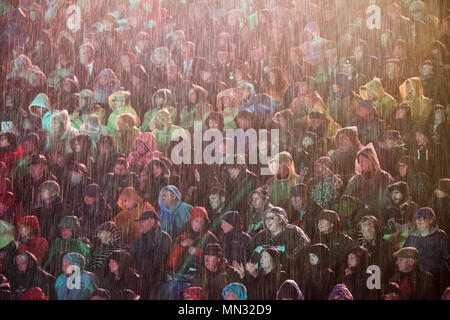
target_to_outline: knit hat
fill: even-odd
[[[208,245],[207,245],[203,251],[203,255],[207,255],[214,256],[221,258],[223,258],[223,250],[219,243],[212,243]]]
[[[14,241],[14,226],[13,226],[5,221],[1,220],[0,221],[0,250],[1,250],[6,247],[12,242]]]
[[[393,256],[395,258],[411,258],[417,260],[419,259],[419,254],[418,250],[414,247],[404,247],[394,253]]]
[[[416,218],[427,218],[425,217],[431,218],[434,220],[436,220],[436,216],[434,211],[432,208],[428,207],[423,207],[416,211],[416,212],[414,216]]]
[[[37,287],[33,287],[25,291],[22,296],[20,300],[48,300],[47,296],[45,294],[41,288]]]
[[[195,206],[193,209],[190,216],[189,221],[190,223],[193,219],[198,218],[204,218],[208,223],[209,221],[208,213],[204,207]]]

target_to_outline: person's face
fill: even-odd
[[[28,262],[26,258],[19,256],[17,256],[16,259],[16,264],[18,271],[23,273],[26,272],[27,268],[27,266]]]
[[[67,227],[63,227],[61,228],[60,229],[61,238],[64,240],[66,240],[72,238],[73,232],[71,228]]]
[[[146,169],[145,171],[144,169],[140,171],[139,176],[139,181],[141,186],[145,185],[145,183],[146,183],[148,179],[147,180]]]
[[[201,79],[205,82],[210,82],[208,81],[212,80],[212,76],[211,72],[207,71],[201,71],[200,74]]]
[[[52,196],[50,191],[44,188],[44,189],[41,190],[39,195],[40,195],[41,200],[45,202],[50,201],[50,200]]]
[[[393,78],[397,75],[398,71],[398,68],[396,64],[394,63],[387,63],[385,69],[386,75],[391,78]]]
[[[410,258],[398,257],[396,261],[397,266],[399,271],[405,273],[411,272],[412,271],[415,264],[415,260],[412,258]]]
[[[170,207],[174,204],[175,204],[176,199],[176,195],[170,191],[165,189],[161,195],[161,200],[164,206],[169,207]]]
[[[233,167],[227,167],[227,170],[229,175],[232,180],[234,180],[238,177],[240,172],[239,168]]]
[[[151,218],[149,219],[142,220],[139,222],[140,226],[140,232],[142,233],[146,233],[151,230],[155,228],[156,224],[157,223],[155,219]]]
[[[110,259],[109,262],[109,268],[111,273],[118,273],[119,271],[119,266],[117,262],[113,259]]]
[[[432,227],[433,223],[433,219],[429,217],[422,217],[418,218],[415,218],[415,220],[417,228],[420,232],[429,231]]]
[[[176,66],[172,66],[168,68],[168,82],[171,83],[175,82],[178,78],[178,70]]]
[[[145,51],[145,50],[147,46],[147,41],[140,39],[142,40],[138,40],[137,42],[137,45],[140,49]]]
[[[30,171],[31,177],[35,180],[39,180],[42,176],[43,175],[45,170],[45,166],[40,164],[34,164],[30,166]]]
[[[158,107],[163,105],[164,103],[164,97],[162,95],[158,94],[155,99],[156,106],[158,106]]]
[[[112,106],[113,110],[115,110],[119,109],[124,105],[125,101],[125,97],[123,95],[117,94],[119,95],[115,95],[111,101],[112,101]]]
[[[122,203],[125,209],[128,210],[132,210],[137,205],[135,201],[131,199],[124,199]]]
[[[318,222],[318,228],[320,233],[327,234],[333,231],[334,224],[329,221],[325,219],[319,219]]]
[[[398,171],[401,177],[405,177],[407,175],[408,171],[408,165],[406,163],[398,162]]]
[[[295,195],[297,196],[291,196],[291,203],[294,208],[301,208],[304,204],[306,200],[304,197],[299,196]]]
[[[194,232],[200,232],[204,229],[205,223],[205,219],[201,217],[196,217],[198,218],[194,218],[191,222],[191,227]]]
[[[101,243],[106,245],[109,244],[112,239],[112,235],[111,231],[106,230],[102,230],[99,234],[98,236],[100,239]]]
[[[120,59],[121,59],[121,63],[122,67],[126,72],[130,72],[131,68],[131,66],[130,59],[128,55],[122,55]]]
[[[72,265],[70,261],[66,259],[63,259],[62,264],[62,268],[61,268],[64,274],[68,274],[68,268]]]
[[[93,205],[96,201],[96,198],[94,197],[89,196],[85,195],[83,199],[85,204],[88,206],[89,206]]]
[[[18,229],[20,238],[28,238],[31,234],[31,227],[26,225],[20,225]]]
[[[225,108],[230,106],[231,102],[231,100],[229,96],[224,96],[222,99],[222,107]]]
[[[359,155],[358,160],[362,173],[370,173],[372,172],[374,168],[372,163],[369,159],[364,156],[360,156]]]
[[[248,119],[243,117],[237,117],[237,123],[239,128],[245,130],[246,130],[250,127],[250,123]]]
[[[405,50],[403,46],[398,46],[398,45],[394,47],[394,51],[393,52],[394,58],[395,58],[399,59],[404,57],[405,55]]]
[[[88,65],[92,60],[93,59],[92,54],[89,48],[83,47],[81,47],[79,53],[79,57],[81,64],[86,65]]]
[[[194,104],[197,103],[197,94],[195,90],[193,89],[192,88],[189,92],[188,98],[190,103]]]
[[[206,255],[204,257],[204,264],[207,270],[214,272],[217,270],[218,265],[220,261],[220,258],[216,256]]]
[[[391,193],[391,199],[393,203],[397,206],[401,205],[403,203],[404,199],[404,195],[398,190],[393,190]]]
[[[372,222],[367,220],[361,223],[361,232],[365,240],[370,241],[375,239],[376,235],[376,231],[374,226]]]
[[[127,169],[125,165],[121,164],[115,164],[114,168],[114,172],[116,175],[120,175],[122,176],[127,174]]]
[[[315,129],[319,128],[322,122],[321,119],[317,118],[313,117],[315,118],[310,118],[310,124],[313,129]]]
[[[281,162],[278,169],[277,176],[278,176],[282,179],[287,179],[289,176],[290,171],[289,168],[286,163]]]
[[[73,143],[73,151],[77,153],[81,152],[81,145],[79,141],[77,140],[76,139]]]
[[[264,218],[265,223],[269,231],[273,234],[279,232],[283,225],[281,218],[275,214],[271,212],[270,212],[266,214]]]
[[[310,264],[314,266],[318,264],[319,263],[319,259],[317,255],[312,253],[309,253],[309,260]]]
[[[33,153],[34,149],[34,145],[32,141],[28,140],[25,140],[23,143],[23,150],[24,154],[28,155]]]
[[[298,88],[299,90],[299,95],[302,96],[304,96],[308,94],[309,92],[309,86],[307,82],[303,81],[299,84]]]
[[[238,300],[238,298],[236,294],[230,291],[226,291],[225,294],[225,300]]]
[[[256,193],[255,192],[252,196],[252,207],[257,210],[263,210],[265,205],[265,201],[263,197]]]
[[[209,119],[208,123],[208,127],[211,129],[219,129],[219,123],[218,121],[213,119]]]
[[[219,64],[224,64],[228,62],[228,51],[224,50],[218,50],[217,53],[217,60]]]
[[[433,69],[434,69],[432,65],[427,64],[422,66],[422,75],[425,77],[432,75],[433,75],[434,71]]]
[[[36,106],[32,106],[31,109],[32,112],[37,115],[41,118],[42,118],[42,117],[47,111],[48,110],[42,107]]]
[[[274,262],[270,254],[265,251],[263,251],[260,258],[260,265],[262,269],[264,269],[268,274],[274,267]]]
[[[221,197],[220,194],[210,194],[209,197],[209,201],[210,205],[213,210],[217,210],[218,209],[223,205],[224,197]]]
[[[351,150],[353,146],[351,141],[349,137],[348,136],[344,134],[340,134],[338,138],[339,140],[339,148],[340,150],[345,152]]]
[[[347,264],[349,268],[353,267],[357,267],[359,263],[359,259],[358,258],[355,254],[351,253],[350,253],[347,258]]]
[[[221,221],[221,226],[222,230],[224,233],[224,234],[228,233],[233,230],[234,227],[229,223],[224,220]]]
[[[149,150],[145,144],[144,143],[140,141],[136,141],[136,150],[138,154],[142,155],[146,154]]]
[[[416,141],[418,145],[422,145],[424,146],[428,144],[428,139],[424,134],[420,132],[416,132]]]
[[[152,167],[153,175],[156,179],[157,178],[163,173],[163,169],[158,165],[154,165]]]

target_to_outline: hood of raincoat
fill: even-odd
[[[351,293],[347,287],[343,284],[337,284],[333,289],[328,299],[329,300],[353,300],[353,297]]]
[[[138,192],[132,187],[127,187],[122,191],[117,202],[117,204],[122,210],[127,211],[127,210],[123,204],[124,200],[130,200],[135,201],[138,207],[142,207],[144,203],[143,199],[139,196]]]
[[[38,261],[34,254],[28,251],[24,251],[22,254],[27,256],[28,263],[27,264],[27,268],[25,272],[26,273],[30,275],[35,275],[37,268],[38,270],[39,265]],[[16,269],[17,271],[17,266]]]
[[[67,110],[62,110],[53,116],[51,120],[51,123],[55,123],[58,122],[63,125],[64,131],[65,131],[69,129],[70,125],[70,118],[68,113]],[[51,131],[52,133],[53,131],[53,127]]]
[[[84,256],[82,254],[73,252],[75,253],[68,253],[64,255],[63,259],[69,260],[68,261],[72,264],[70,265],[75,265],[79,267],[82,271],[83,270],[86,264],[86,260]]]
[[[149,127],[152,132],[157,132],[162,130],[157,129],[156,122],[158,120],[164,124],[164,125],[168,125],[172,124],[172,121],[170,113],[167,109],[163,109],[155,112],[151,119],[149,123]]]
[[[75,216],[64,216],[60,221],[58,225],[58,229],[60,229],[64,227],[67,227],[71,229],[73,234],[71,238],[79,238],[81,234],[81,228],[80,223],[77,217]]]
[[[356,149],[361,149],[364,147],[363,146],[359,140],[358,135],[358,128],[355,126],[350,126],[352,127],[347,127],[340,129],[337,131],[335,139],[336,139],[336,144],[338,144],[338,139],[340,134],[342,134],[348,137],[352,143],[354,147],[358,148]]]
[[[254,87],[251,83],[246,82],[239,85],[238,85],[237,89],[246,89],[244,88],[250,89],[251,93],[249,97],[250,98],[248,98],[242,102],[242,104],[244,107],[248,106],[248,105],[252,99],[256,94]]]
[[[166,211],[171,212],[175,211],[181,203],[182,201],[182,197],[181,193],[177,187],[173,185],[168,185],[161,189],[161,192],[160,190],[158,201],[160,208]],[[178,199],[178,203],[176,207],[174,209],[170,209],[163,205],[161,198],[162,194],[165,190],[168,190],[175,194]]]
[[[125,109],[132,108],[131,103],[131,93],[128,91],[117,91],[113,93],[108,97],[108,102],[110,109],[114,112],[120,112],[120,111]],[[125,98],[125,101],[121,108],[115,109],[114,109],[112,101],[116,96],[120,96]]]
[[[248,299],[247,294],[247,290],[245,286],[243,284],[239,283],[235,282],[237,283],[232,283],[223,288],[222,292],[222,296],[225,300],[226,292],[228,291],[234,293],[237,297],[238,300],[246,300]]]
[[[319,260],[318,265],[319,265],[324,268],[328,268],[329,267],[330,253],[330,249],[324,244],[320,243],[312,245],[309,249],[309,253],[313,254],[317,256]]]
[[[372,80],[363,86],[360,87],[360,93],[361,97],[365,100],[369,98],[368,97],[364,89],[368,90],[374,94],[376,96],[377,100],[381,100],[385,95],[386,94],[380,79],[376,77],[375,76]]]
[[[131,261],[131,255],[127,252],[123,250],[116,250],[111,253],[107,259],[107,261],[111,260],[111,259],[116,261],[119,267],[118,268],[118,272],[121,279],[126,273],[128,273],[130,269],[131,270],[132,266]],[[105,263],[105,268],[109,273],[109,263]]]
[[[32,215],[33,216],[23,216],[18,222],[18,226],[23,225],[25,226],[29,226],[32,230],[35,236],[38,237],[40,236],[40,226],[39,221],[37,217]]]
[[[164,101],[162,106],[158,107],[160,108],[169,107],[173,107],[173,96],[171,90],[166,88],[162,88],[164,89],[160,89],[153,94],[152,97],[152,104],[153,108],[156,108],[156,98],[157,96],[162,94],[163,96]]]
[[[394,190],[397,190],[401,192],[404,198],[407,203],[410,203],[411,200],[409,188],[407,183],[403,181],[398,181],[387,186],[386,189],[386,195],[389,202],[392,205],[391,195]]]
[[[333,233],[338,233],[341,229],[341,223],[339,215],[334,211],[332,210],[322,210],[317,216],[316,221],[323,219],[328,221],[334,224]]]
[[[358,259],[359,263],[357,267],[352,267],[352,269],[355,269],[360,271],[361,272],[365,273],[367,269],[368,265],[368,250],[363,247],[359,246],[355,246],[352,248],[347,252],[345,257],[347,258],[349,254],[353,253]]]
[[[116,224],[112,221],[107,221],[97,227],[97,233],[99,233],[102,231],[107,231],[111,232],[111,236],[110,245],[117,244],[121,243],[120,242],[120,233],[118,228]]]
[[[293,280],[286,280],[280,287],[277,292],[276,296],[276,300],[280,300],[284,297],[288,297],[291,298],[295,297],[295,300],[304,300],[304,296],[296,282]]]
[[[289,152],[283,151],[277,155],[272,159],[269,162],[269,167],[274,175],[274,180],[279,180],[277,176],[277,172],[278,164],[281,163],[285,163],[289,169],[289,174],[288,178],[283,180],[288,180],[297,178],[298,176],[295,170],[293,158]]]
[[[361,155],[362,155],[369,159],[372,163],[375,169],[375,171],[381,171],[381,169],[376,151],[375,150],[372,143],[370,143],[362,149],[357,153],[357,158]],[[360,170],[359,166],[356,166],[356,170],[359,175],[360,171]]]
[[[136,149],[138,141],[144,144],[148,149],[150,151],[146,152],[148,153],[140,157],[144,157],[148,154],[150,154],[156,151],[157,151],[156,139],[155,138],[154,134],[150,132],[144,132],[137,137],[134,143],[135,150]]]
[[[401,97],[403,101],[408,101],[407,98],[408,94],[407,93],[406,87],[408,83],[413,87],[414,92],[413,96],[413,100],[414,100],[419,97],[423,96],[423,87],[422,82],[419,77],[414,77],[406,80],[400,85],[399,89]]]
[[[105,87],[112,88],[116,88],[114,87],[120,86],[120,81],[115,73],[112,69],[106,68],[101,71],[97,76],[94,81],[94,90],[97,88],[104,87],[104,86],[101,86],[100,86],[99,82],[101,78],[105,78],[109,81],[108,82],[105,86]]]
[[[340,93],[335,93],[333,92],[332,94],[334,97],[345,98],[350,96],[352,91],[351,85],[350,82],[345,74],[341,73],[337,73],[339,74],[336,74],[336,78],[334,82],[335,84],[343,87],[344,88],[344,92]]]
[[[33,100],[30,104],[28,108],[29,112],[33,115],[37,117],[39,117],[38,115],[32,112],[32,106],[37,106],[46,109],[47,111],[51,111],[51,107],[48,96],[44,93],[39,93]]]
[[[223,111],[223,100],[225,97],[229,97],[231,101],[230,104],[230,106],[237,106],[238,104],[237,99],[234,88],[229,88],[217,94],[216,101],[216,108]]]
[[[383,236],[380,224],[378,220],[375,216],[365,216],[360,219],[360,223],[362,223],[365,221],[371,221],[374,226],[376,234],[376,241],[381,241],[383,237]]]

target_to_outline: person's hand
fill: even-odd
[[[256,273],[257,268],[256,270],[256,265],[253,263],[247,262],[245,268],[246,266],[246,270],[253,276],[256,276],[257,272]]]
[[[190,246],[188,250],[189,254],[191,255],[195,255],[195,254],[197,250],[198,249],[192,246]]]
[[[192,246],[193,242],[194,241],[190,239],[187,239],[183,240],[180,244],[183,248],[187,247]]]
[[[243,279],[245,274],[245,268],[242,264],[241,262],[239,265],[235,259],[232,264],[232,265],[235,269],[239,275],[241,279]]]

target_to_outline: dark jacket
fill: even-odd
[[[389,281],[390,282],[394,282],[398,284],[400,288],[400,300],[430,300],[439,298],[435,296],[433,281],[433,276],[428,272],[422,272],[417,268],[413,271],[408,273],[404,273],[398,272],[393,275]],[[406,288],[411,288],[410,291]]]
[[[290,223],[297,226],[303,230],[310,238],[314,238],[315,227],[317,215],[323,210],[322,206],[317,202],[313,200],[309,200],[306,205],[306,208],[303,210],[296,210],[290,202],[286,210],[288,217]]]
[[[24,272],[20,272],[15,265],[14,271],[8,275],[12,290],[16,300],[19,300],[22,295],[25,291],[34,287],[38,287],[42,289],[47,297],[51,299],[56,299],[56,294],[54,290],[55,286],[55,278],[50,274],[43,270],[39,265],[36,258],[31,252],[25,251],[24,253],[28,258],[27,270]]]
[[[227,261],[231,264],[236,261],[245,265],[248,255],[249,246],[251,238],[248,234],[242,231],[240,216],[239,212],[229,212],[224,215],[223,219],[233,226],[233,229],[229,232],[225,234],[222,233],[219,239],[224,250],[224,255]]]
[[[165,280],[165,262],[168,258],[170,253],[172,242],[171,237],[165,232],[161,230],[160,226],[158,226],[153,230],[149,231],[136,240],[131,244],[130,251],[132,262],[136,268],[138,273],[142,275],[144,284],[144,297],[152,298],[152,290],[161,282]]]
[[[94,240],[96,236],[96,230],[98,226],[107,221],[112,220],[112,210],[110,205],[106,201],[103,197],[99,197],[94,204],[89,206],[84,202],[75,210],[75,214],[79,219],[81,227],[82,234],[89,238],[90,240]]]

